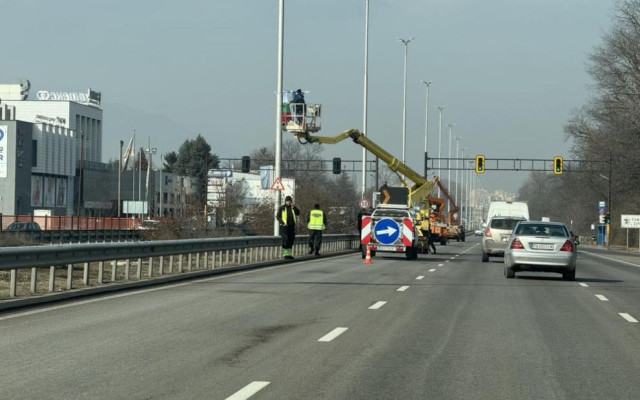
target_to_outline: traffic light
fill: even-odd
[[[555,156],[553,160],[553,170],[554,174],[562,174],[563,172],[563,157],[559,156]]]
[[[476,156],[475,165],[475,171],[480,174],[484,173],[485,171],[485,156],[483,155],[478,155]]]
[[[341,172],[341,159],[342,158],[336,157],[334,158],[333,159],[333,174],[340,174]]]
[[[248,156],[243,156],[241,162],[241,172],[245,173],[249,173],[250,171],[250,157]]]

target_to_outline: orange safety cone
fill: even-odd
[[[364,261],[364,264],[372,264],[371,254],[369,246],[367,246],[366,257]]]

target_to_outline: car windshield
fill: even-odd
[[[505,219],[504,218],[501,218],[497,219],[492,219],[491,221],[490,228],[495,229],[513,230],[518,223],[519,222],[523,220],[519,219],[513,219],[509,218]]]
[[[520,224],[517,228],[515,234],[522,236],[543,236],[564,237],[568,237],[569,233],[565,227],[560,225],[534,224]]]

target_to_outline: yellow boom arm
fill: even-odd
[[[316,143],[335,144],[345,139],[349,138],[386,163],[391,170],[399,174],[402,182],[410,191],[409,196],[411,204],[409,206],[417,205],[422,203],[428,206],[428,196],[433,188],[434,184],[399,160],[365,136],[363,133],[356,129],[351,129],[334,136],[316,136],[312,135],[307,132],[297,132],[293,134],[301,141],[305,141],[309,143]],[[406,183],[402,177],[413,182],[412,186]]]

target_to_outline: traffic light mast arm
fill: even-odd
[[[364,135],[363,133],[356,129],[351,129],[334,136],[318,136],[312,135],[307,132],[295,132],[294,135],[301,141],[305,141],[309,143],[314,143],[335,144],[349,138],[386,163],[389,168],[403,177],[413,182],[414,186],[410,187],[412,200],[412,204],[423,202],[431,191],[434,184],[399,160]],[[406,182],[402,182],[407,186]]]

